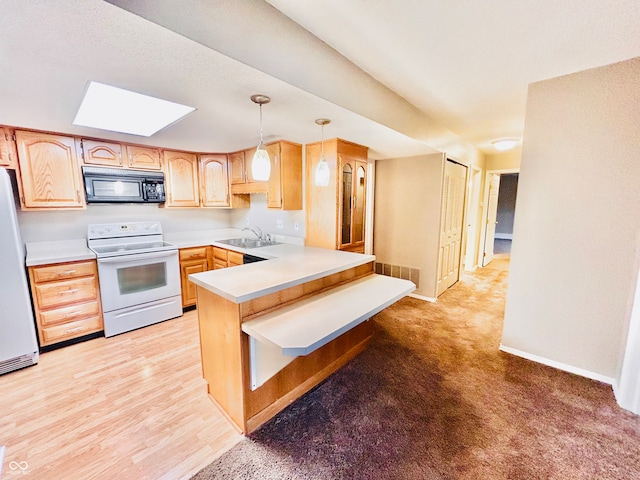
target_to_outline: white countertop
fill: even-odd
[[[26,266],[34,266],[92,259],[96,259],[96,255],[88,248],[86,238],[56,241],[34,242],[26,243]],[[266,252],[260,253],[256,252],[263,249],[245,249],[224,244],[217,242],[225,239],[246,237],[251,238],[253,234],[232,228],[177,232],[164,234],[164,240],[181,248],[214,245],[244,253],[250,253],[267,258],[273,258]],[[276,235],[276,240],[303,244],[304,239],[289,237],[280,239]]]
[[[401,298],[415,290],[415,285],[410,281],[376,274],[372,274],[321,293],[263,315],[258,318],[242,323],[242,330],[249,335],[280,350],[284,356],[294,356],[307,355],[394,303]]]
[[[248,249],[224,244],[218,241],[231,238],[252,237],[237,229],[223,229],[170,233],[164,235],[164,240],[183,248],[212,245],[268,259],[268,261],[252,263],[227,269],[213,270],[189,276],[190,281],[236,303],[240,303],[358,266],[373,261],[375,256],[283,243],[272,246]],[[86,238],[58,241],[26,243],[26,266],[32,266],[95,259],[96,255],[87,247]],[[302,239],[288,238],[285,240],[302,243]],[[284,239],[276,236],[275,240],[280,241]]]
[[[34,266],[83,260],[96,259],[95,253],[88,248],[86,239],[73,239],[71,240],[26,243],[26,266]]]
[[[180,248],[186,248],[211,245],[217,240],[245,237],[247,232],[243,232],[238,229],[230,228],[226,228],[222,229],[217,229],[194,231],[176,232],[163,234],[164,241],[177,245]]]
[[[218,241],[236,238],[257,238],[252,233],[234,228],[221,229],[197,231],[192,231],[164,234],[164,240],[168,242],[176,245],[180,248],[186,248],[211,245],[221,247],[226,249],[268,258],[275,258],[274,254],[267,250],[272,247],[251,248],[249,249],[221,243]],[[275,241],[288,244],[303,246],[304,242],[304,238],[292,237],[285,237],[277,235],[272,235]]]
[[[374,260],[375,256],[340,251],[286,244],[250,249],[236,249],[258,256],[271,259],[267,261],[252,263],[225,269],[215,270],[189,275],[189,280],[199,286],[236,303],[241,303],[294,286],[298,285],[364,264]]]

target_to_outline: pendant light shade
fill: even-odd
[[[330,170],[327,162],[324,156],[324,126],[330,123],[330,119],[317,119],[315,122],[316,124],[321,125],[322,129],[321,146],[321,156],[319,161],[315,169],[315,185],[318,186],[325,187],[329,185],[330,175]]]
[[[260,108],[260,142],[253,157],[251,166],[252,176],[254,180],[263,181],[269,180],[271,168],[271,164],[269,156],[263,141],[262,118],[262,105],[270,102],[270,98],[264,95],[254,95],[250,97],[253,102],[258,104]]]

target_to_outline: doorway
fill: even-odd
[[[513,226],[515,214],[515,206],[519,169],[510,169],[508,170],[495,170],[486,172],[483,217],[481,237],[481,246],[478,261],[478,265],[487,266],[493,259],[495,254],[510,254],[513,235]]]
[[[478,257],[478,253],[481,243],[479,239],[481,211],[481,195],[482,171],[478,166],[471,165],[469,171],[469,178],[467,188],[467,195],[465,219],[466,223],[466,227],[463,233],[463,243],[464,247],[463,260],[464,271],[473,271],[479,266],[477,261]]]

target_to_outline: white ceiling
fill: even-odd
[[[100,0],[0,0],[0,124],[13,125],[199,151],[234,151],[258,143],[258,108],[249,99],[250,95],[263,92],[273,99],[263,110],[265,136],[305,143],[321,139],[315,118],[327,117],[333,121],[325,130],[325,139],[336,136],[372,147],[372,158],[408,156],[445,149],[437,138],[451,134],[434,127],[442,125],[488,153],[490,139],[522,135],[527,83],[640,56],[640,1],[488,1],[481,2],[406,0],[399,2],[319,0],[272,0],[268,2],[321,40],[316,39],[261,0],[111,0],[111,4]],[[90,79],[197,107],[196,112],[148,139],[70,125]],[[327,44],[369,74],[370,78],[326,46]],[[265,19],[271,28],[270,35],[258,34]],[[421,121],[430,134],[420,134]],[[141,16],[114,6],[118,3]]]
[[[453,131],[487,152],[491,152],[490,141],[502,137],[522,137],[527,87],[531,83],[640,56],[640,0],[481,0],[403,0],[398,2],[362,0],[266,0],[271,4],[391,89]]]

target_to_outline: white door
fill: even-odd
[[[441,211],[440,242],[438,266],[437,296],[442,293],[459,280],[463,224],[465,191],[467,172],[467,167],[447,160],[445,166]]]
[[[499,194],[500,178],[500,174],[490,174],[489,182],[490,180],[489,194],[487,206],[487,221],[485,235],[483,258],[482,265],[485,266],[489,264],[492,260],[494,255],[494,245],[497,220],[498,198]]]
[[[465,214],[467,226],[464,233],[464,238],[463,245],[465,246],[463,255],[464,259],[463,261],[464,269],[468,271],[473,271],[478,265],[478,250],[480,249],[479,234],[480,214],[479,214],[481,194],[481,179],[482,177],[480,169],[472,166],[469,172],[470,177],[468,185],[466,216]]]

